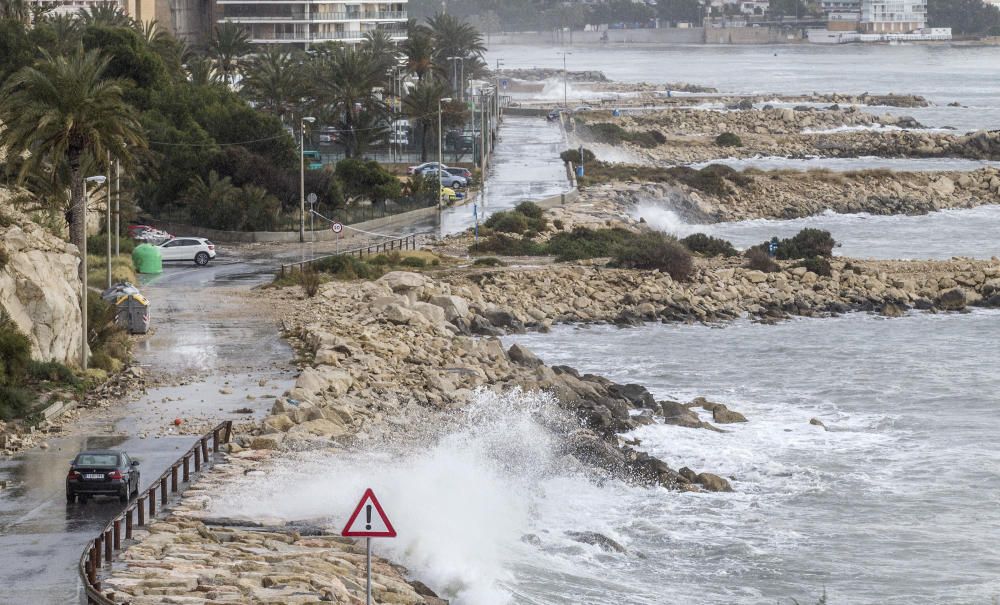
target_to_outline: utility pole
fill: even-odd
[[[305,242],[304,232],[305,223],[304,219],[305,213],[304,209],[305,205],[305,197],[304,176],[305,172],[304,163],[304,136],[305,124],[315,122],[316,117],[303,117],[300,121],[300,212],[299,239],[301,243]]]
[[[112,199],[111,184],[109,179],[106,191],[106,261],[107,283],[107,289],[111,289],[112,281],[111,252],[112,251],[111,232],[111,203]],[[107,174],[110,175],[112,164],[110,151],[108,151],[107,158]]]
[[[115,191],[116,189],[115,206],[115,223],[114,227],[115,233],[115,255],[120,256],[120,200],[121,196],[120,183],[120,159],[116,159],[115,164],[116,168]]]
[[[573,53],[566,51],[562,51],[558,54],[562,54],[563,58],[564,86],[564,108],[568,108],[568,80],[567,59],[567,55]]]

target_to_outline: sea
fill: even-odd
[[[966,313],[913,313],[890,319],[859,312],[825,319],[803,318],[767,325],[744,319],[713,325],[660,324],[627,327],[559,325],[548,332],[505,337],[504,344],[522,343],[550,364],[565,364],[621,382],[643,384],[659,399],[688,401],[700,395],[728,405],[749,419],[718,432],[656,424],[622,435],[676,468],[684,466],[729,478],[733,493],[681,493],[596,478],[560,454],[558,440],[545,427],[556,406],[546,393],[480,391],[452,422],[418,443],[376,444],[346,454],[299,453],[251,499],[238,494],[212,504],[221,512],[343,524],[363,486],[373,486],[400,537],[374,540],[374,552],[390,557],[455,605],[890,604],[997,604],[1000,596],[1000,311],[976,310]],[[666,46],[546,47],[496,46],[485,57],[506,67],[562,68],[563,50],[570,70],[601,70],[611,79],[632,82],[690,82],[740,94],[789,94],[819,92],[921,94],[934,104],[921,110],[875,109],[910,114],[928,126],[970,130],[1000,127],[1000,49],[952,44],[821,46]],[[687,225],[661,201],[651,200],[634,211],[655,227],[679,235],[703,230],[744,247],[809,226],[828,229],[841,244],[835,253],[855,257],[916,259],[989,258],[1000,254],[1000,208],[993,206],[900,217],[825,214],[793,221],[754,221],[709,225]],[[621,551],[578,542],[569,532],[596,532],[620,544]],[[505,126],[527,129],[505,135],[510,142],[532,143],[531,122],[519,120]],[[898,159],[890,169],[922,168]],[[559,144],[553,132],[539,129],[552,145]],[[562,94],[561,82],[552,82],[552,94]],[[520,200],[494,200],[495,208]]]

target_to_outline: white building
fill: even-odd
[[[359,43],[367,32],[374,30],[384,30],[395,40],[406,40],[407,0],[394,0],[387,2],[355,0],[217,0],[218,23],[230,22],[237,23],[246,28],[253,43],[262,44],[275,43],[305,45],[333,41],[351,44]]]
[[[922,29],[926,26],[927,0],[861,0],[861,12],[860,29],[862,33],[906,33]]]

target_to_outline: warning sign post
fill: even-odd
[[[371,488],[367,488],[351,516],[350,516],[341,534],[347,537],[366,537],[366,562],[367,578],[366,601],[367,605],[371,605],[371,537],[396,537],[396,532],[385,512]]]

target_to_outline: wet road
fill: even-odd
[[[480,223],[496,211],[509,209],[526,200],[535,200],[565,192],[570,188],[565,167],[558,155],[569,146],[558,122],[549,122],[541,117],[505,116],[486,182],[477,204]],[[439,222],[430,219],[412,226],[410,232],[435,230],[442,236],[464,231],[475,224],[474,206],[470,204],[443,209]]]
[[[169,378],[169,386],[156,387],[124,404],[97,412],[87,412],[68,433],[48,441],[49,449],[36,449],[0,463],[0,478],[9,481],[9,487],[0,491],[0,587],[0,605],[49,605],[81,602],[82,593],[76,570],[82,548],[122,506],[116,499],[93,499],[85,504],[66,505],[63,484],[70,459],[84,447],[120,447],[139,460],[144,488],[191,445],[196,437],[171,434],[174,417],[197,426],[226,419],[245,420],[264,416],[274,398],[292,386],[295,374],[290,347],[280,338],[275,322],[249,299],[232,293],[269,282],[278,265],[332,252],[328,244],[253,246],[235,252],[222,247],[219,257],[205,268],[185,263],[169,264],[161,275],[143,278],[142,289],[151,301],[152,333],[138,340],[134,353],[140,366],[151,375]],[[568,189],[564,167],[557,154],[566,147],[561,128],[542,119],[507,116],[488,180],[479,203],[480,221],[493,212],[514,206],[521,201],[557,194]],[[398,234],[435,231],[448,235],[474,225],[472,205],[446,209],[438,217],[397,230]]]
[[[291,352],[270,317],[255,311],[242,296],[233,296],[232,289],[246,289],[269,281],[276,265],[289,257],[294,259],[308,250],[285,250],[280,260],[268,252],[226,258],[224,254],[206,268],[185,264],[169,265],[161,275],[144,280],[143,291],[152,302],[153,333],[138,341],[135,351],[138,363],[151,375],[166,377],[169,385],[150,389],[123,405],[88,413],[66,435],[50,440],[48,449],[35,449],[0,463],[0,478],[9,481],[9,488],[0,491],[0,605],[37,605],[76,603],[83,597],[75,568],[83,547],[122,506],[117,499],[94,498],[85,504],[65,502],[64,481],[70,459],[83,448],[110,447],[125,449],[138,460],[144,488],[190,447],[196,437],[173,435],[172,420],[179,417],[193,426],[212,425],[224,419],[240,421],[263,416],[273,403],[273,397],[290,388],[295,376]],[[252,413],[235,413],[238,408]]]

